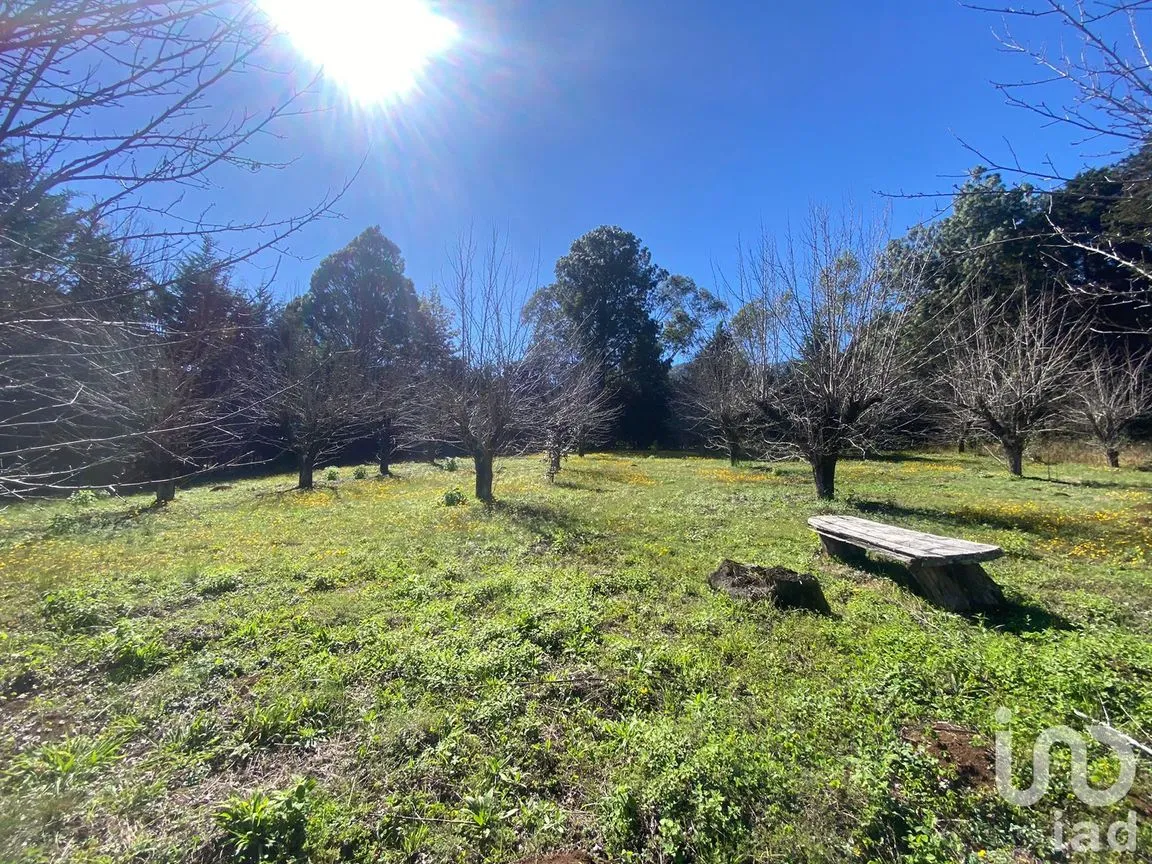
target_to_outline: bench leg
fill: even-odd
[[[934,566],[914,563],[908,567],[914,581],[922,596],[935,605],[953,612],[965,612],[994,609],[1004,604],[1004,598],[1001,590],[978,563],[961,563],[942,566]]]
[[[820,535],[821,544],[826,554],[834,558],[847,562],[857,562],[866,558],[865,551],[861,548],[841,540],[823,535]]]

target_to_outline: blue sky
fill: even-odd
[[[576,236],[600,224],[616,223],[641,236],[660,265],[712,286],[713,264],[731,270],[736,242],[799,217],[811,202],[884,207],[876,191],[943,191],[978,160],[957,142],[958,136],[1003,158],[1006,138],[1025,162],[1051,155],[1068,172],[1082,163],[1066,136],[1005,105],[989,81],[1028,77],[1027,59],[1003,53],[991,33],[1000,20],[945,0],[828,0],[804,3],[601,0],[565,2],[493,0],[437,7],[459,24],[464,42],[430,68],[421,91],[385,111],[356,108],[329,89],[330,111],[286,124],[270,153],[295,154],[298,162],[278,175],[221,176],[220,212],[240,214],[254,205],[270,213],[299,208],[365,165],[339,208],[344,218],[312,226],[288,244],[296,256],[281,263],[276,287],[282,296],[304,289],[316,262],[373,223],[401,246],[417,288],[425,291],[440,273],[446,246],[465,227],[506,229],[523,257],[540,256],[543,282]],[[930,202],[894,201],[891,206],[896,231],[932,213]]]

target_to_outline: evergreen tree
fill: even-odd
[[[669,389],[668,378],[669,361],[663,359],[659,326],[653,314],[659,302],[659,289],[668,277],[667,271],[653,263],[651,253],[635,235],[616,226],[602,226],[578,238],[555,266],[555,282],[535,292],[525,311],[549,337],[569,344],[581,358],[599,368],[603,384],[611,390],[621,409],[614,431],[615,437],[633,446],[646,446],[664,438]]]
[[[445,350],[436,321],[428,317],[432,310],[420,301],[411,279],[405,275],[405,263],[398,246],[382,234],[378,225],[367,228],[342,249],[324,258],[312,276],[310,291],[300,301],[302,321],[329,351],[354,351],[364,385],[375,389],[381,411],[377,422],[378,460],[381,475],[389,475],[391,461],[405,427],[405,407],[408,393],[423,362]]]
[[[366,229],[343,248],[323,259],[313,274],[309,291],[302,300],[303,320],[323,342],[335,349],[352,349],[360,352],[366,362],[375,363],[393,358],[410,348],[417,336],[416,320],[420,312],[420,303],[412,282],[404,273],[405,263],[398,246],[382,234],[378,225]]]

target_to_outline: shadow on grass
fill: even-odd
[[[332,493],[334,499],[340,497],[340,490],[336,482],[329,481],[315,482],[311,488],[303,489],[298,486],[287,487],[256,491],[254,496],[257,500],[267,498],[283,498],[290,495],[295,495],[301,497],[328,492]],[[394,478],[386,476],[379,476],[375,479],[385,482]]]
[[[773,475],[784,481],[807,483],[812,482],[811,468],[806,464],[794,461],[788,462],[778,462],[766,464],[744,464],[740,466],[749,470]]]
[[[922,455],[910,453],[890,452],[886,453],[871,453],[865,458],[856,456],[844,458],[842,461],[864,463],[872,462],[885,463],[935,463],[946,460],[950,454]]]
[[[154,500],[146,504],[132,506],[122,510],[67,513],[63,512],[55,514],[51,522],[41,534],[41,539],[99,529],[113,529],[120,528],[157,513],[164,512],[168,504]]]
[[[580,489],[599,492],[607,491],[608,484],[627,487],[633,485],[636,472],[629,473],[628,468],[638,468],[639,465],[623,467],[615,465],[600,467],[587,463],[571,465],[565,468],[555,485],[573,489]],[[596,485],[584,485],[591,482]]]
[[[583,527],[566,511],[548,504],[501,500],[497,499],[488,506],[489,512],[505,517],[516,524],[542,536],[554,534],[558,530],[573,533],[580,531]]]
[[[605,455],[615,456],[635,460],[645,459],[650,457],[656,459],[681,459],[687,456],[696,456],[701,454],[690,451],[638,449],[624,449],[626,450],[605,451]],[[714,454],[707,454],[704,458],[711,458]]]
[[[1025,475],[1022,479],[1048,483],[1056,485],[1091,489],[1095,488],[1112,489],[1127,489],[1152,490],[1152,486],[1148,484],[1120,482],[1121,481],[1087,479],[1073,481],[1056,478]]]
[[[987,628],[1018,634],[1027,632],[1068,631],[1077,629],[1070,621],[1037,605],[1006,598],[1005,604],[996,610],[988,610],[976,613],[961,613],[961,617]],[[898,562],[880,558],[862,557],[852,561],[851,565],[872,575],[889,579],[905,590],[931,603],[920,590],[906,567]]]
[[[1041,513],[1006,514],[973,506],[965,506],[953,512],[926,507],[902,505],[891,501],[854,500],[850,503],[856,509],[871,516],[925,520],[961,528],[972,527],[988,527],[1004,530],[1017,530],[1048,539],[1079,540],[1090,540],[1099,539],[1103,536],[1099,529],[1085,520],[1073,524],[1054,525]]]
[[[555,481],[554,485],[559,488],[597,493],[604,493],[608,490],[601,486],[583,484],[567,477]]]
[[[556,485],[565,486],[569,488],[592,488],[579,483],[579,480],[610,482],[619,483],[623,482],[617,470],[606,470],[585,464],[576,466],[566,467],[563,471],[560,479],[556,480]]]
[[[1016,634],[1055,631],[1072,631],[1080,629],[1069,620],[1038,605],[1009,599],[1000,609],[976,614],[969,614],[962,616],[971,621],[987,628]]]

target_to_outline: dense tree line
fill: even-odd
[[[548,283],[516,265],[506,239],[460,237],[440,283],[421,292],[407,275],[401,250],[374,225],[320,262],[304,295],[276,304],[270,286],[244,291],[209,237],[161,282],[62,195],[49,197],[1,242],[10,338],[2,433],[7,493],[20,495],[96,484],[149,484],[160,502],[172,499],[178,480],[231,466],[293,457],[301,489],[311,488],[318,465],[372,451],[385,477],[395,459],[456,453],[474,460],[477,497],[491,501],[496,457],[542,450],[552,479],[568,455],[596,447],[700,446],[723,451],[730,460],[797,456],[811,463],[817,495],[833,497],[837,460],[932,439],[995,443],[1013,474],[1022,472],[1025,448],[1046,432],[1075,432],[1094,439],[1114,466],[1128,432],[1150,406],[1147,309],[1133,296],[1129,274],[1068,248],[1040,227],[1057,208],[1090,212],[1085,187],[1112,175],[1096,170],[1052,194],[1006,185],[998,175],[978,169],[958,191],[950,216],[898,238],[860,213],[812,209],[801,230],[785,238],[764,237],[741,253],[734,279],[714,294],[659,267],[638,236],[606,225],[577,238]],[[1111,198],[1091,212],[1096,232],[1124,232],[1133,257],[1142,232],[1125,198]],[[18,321],[30,309],[45,309],[35,327],[22,332]],[[1107,279],[1126,281],[1106,292],[1082,289]],[[19,175],[20,164],[9,158],[3,176]],[[32,265],[20,256],[33,243],[38,252]]]
[[[22,230],[42,262],[49,247],[59,274],[23,268],[24,279],[4,282],[10,310],[67,309],[22,346],[9,343],[10,362],[21,370],[7,388],[2,434],[8,494],[20,495],[96,484],[151,485],[159,502],[170,500],[180,478],[291,454],[297,464],[299,488],[312,488],[316,466],[372,444],[383,476],[398,454],[461,452],[475,459],[478,498],[492,499],[493,460],[504,453],[547,450],[547,474],[554,478],[567,454],[606,444],[638,447],[670,441],[668,373],[673,355],[691,349],[698,331],[717,303],[690,280],[661,271],[636,236],[609,226],[580,237],[556,267],[556,284],[543,287],[513,262],[507,243],[496,235],[487,245],[462,236],[443,282],[421,295],[406,274],[401,250],[374,225],[320,262],[304,295],[277,305],[266,286],[252,293],[234,285],[229,264],[210,243],[179,261],[175,276],[161,282],[131,259],[113,237],[85,229],[85,217],[62,198],[48,200]],[[17,271],[22,243],[1,242]]]

